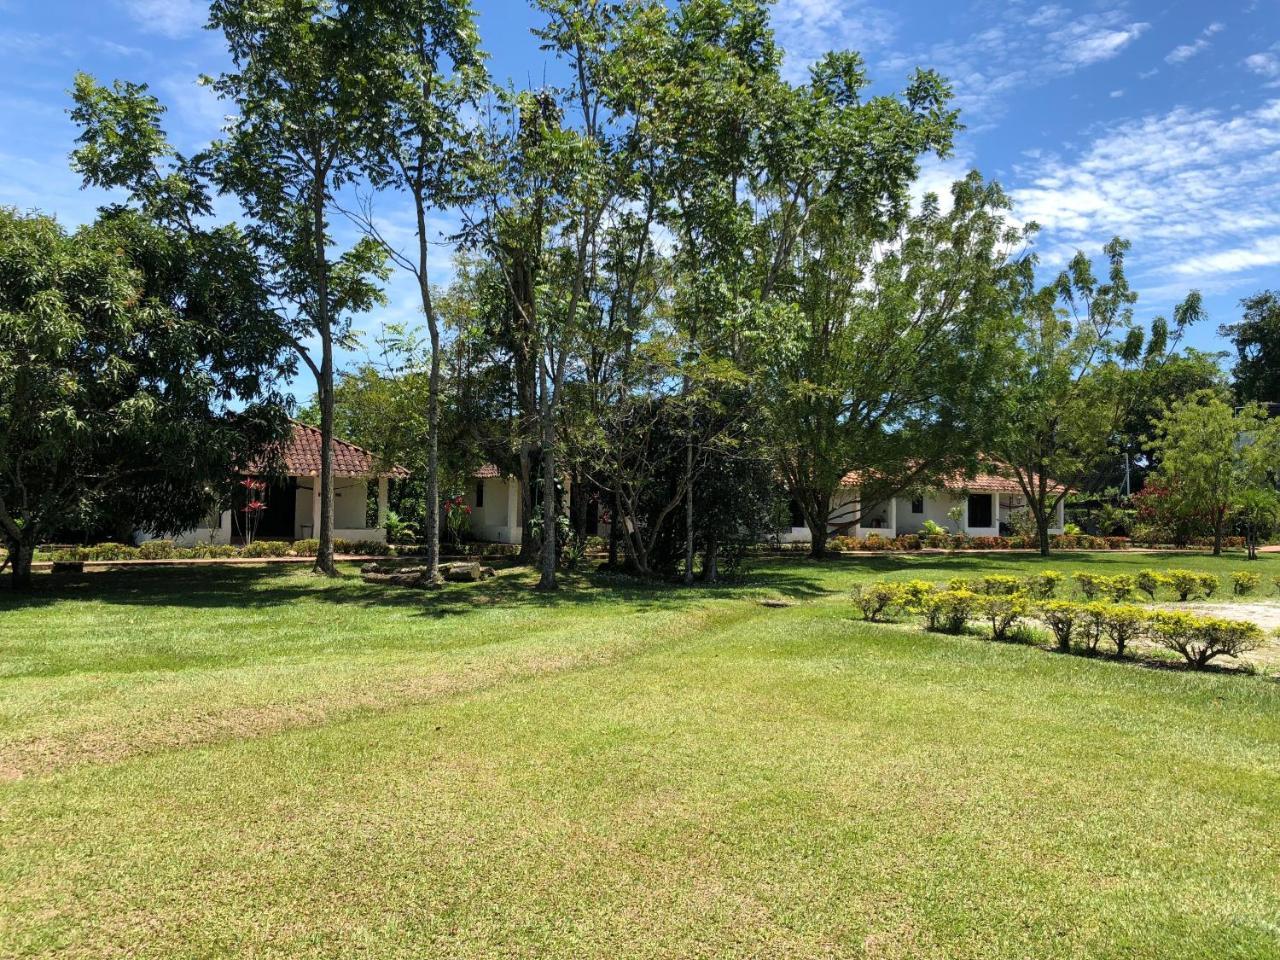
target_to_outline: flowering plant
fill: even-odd
[[[445,512],[446,522],[451,538],[455,543],[460,545],[463,535],[469,527],[472,507],[464,502],[462,495],[444,499],[443,504]]]

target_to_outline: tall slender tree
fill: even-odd
[[[333,449],[335,348],[349,342],[352,316],[381,301],[379,281],[387,275],[383,246],[366,236],[339,253],[331,221],[339,192],[357,177],[361,129],[358,119],[360,72],[367,51],[360,50],[352,5],[334,0],[213,0],[209,25],[223,31],[234,68],[209,81],[220,97],[236,107],[225,137],[212,150],[211,163],[219,187],[238,198],[249,220],[246,231],[268,267],[276,309],[300,359],[315,377],[321,424],[320,512],[315,572],[335,576]],[[318,353],[307,341],[319,340]]]
[[[413,242],[407,250],[387,237],[370,201],[349,212],[360,228],[380,245],[392,262],[410,275],[416,284],[429,339],[425,474],[428,488],[426,526],[427,564],[432,580],[439,578],[440,446],[442,327],[430,281],[431,248],[437,241],[431,229],[432,218],[466,201],[470,146],[476,129],[468,121],[488,84],[470,0],[369,0],[352,8],[364,76],[355,96],[354,122],[360,126],[360,141],[356,146],[360,165],[376,189],[409,199],[414,215]]]

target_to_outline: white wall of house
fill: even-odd
[[[519,544],[522,538],[522,526],[520,520],[520,498],[518,481],[508,477],[493,477],[470,479],[463,501],[472,508],[470,532],[474,539],[487,542]]]
[[[377,541],[385,542],[385,527],[380,523],[374,528],[367,527],[367,511],[368,481],[363,478],[337,477],[334,482],[334,539]],[[317,537],[319,522],[319,477],[299,477],[295,506],[295,539],[311,539]],[[386,481],[382,479],[379,483],[379,517],[385,516],[386,504]]]
[[[931,521],[951,533],[957,532],[956,522],[950,518],[949,512],[958,505],[965,509],[960,528],[966,535],[978,537],[994,537],[999,535],[999,523],[1008,521],[1012,512],[1025,503],[1020,495],[995,493],[974,495],[990,497],[992,502],[991,525],[979,526],[970,521],[968,495],[957,491],[935,491],[924,495],[921,512],[912,512],[913,497],[900,496],[868,508],[852,534],[863,539],[872,535],[890,538],[903,534],[920,533],[927,521]],[[857,489],[842,489],[833,501],[831,523],[833,530],[856,514],[859,507]],[[806,526],[785,528],[779,535],[781,543],[807,543],[812,539]],[[1050,533],[1062,533],[1065,512],[1060,504],[1056,521]]]

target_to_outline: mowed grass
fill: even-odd
[[[1039,558],[966,556],[758,562],[740,584],[714,589],[652,588],[595,575],[575,578],[554,598],[531,593],[526,571],[432,595],[313,577],[297,570],[264,567],[110,572],[57,583],[46,577],[31,599],[0,594],[0,955],[176,957],[1280,957],[1280,685],[1263,676],[1184,673],[860,622],[844,595],[857,579],[1030,572]],[[1157,565],[1280,573],[1280,560],[1064,554],[1046,565],[1111,573]],[[784,610],[759,605],[766,596],[796,601]]]

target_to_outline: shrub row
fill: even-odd
[[[1040,582],[1038,598],[1029,593],[1027,580],[992,576],[970,581],[953,581],[944,587],[924,581],[878,582],[857,586],[853,600],[868,622],[881,622],[903,612],[923,616],[928,630],[956,634],[964,632],[970,622],[981,621],[989,628],[992,640],[1007,641],[1032,617],[1045,624],[1052,633],[1059,651],[1097,653],[1105,642],[1120,657],[1137,641],[1143,640],[1179,653],[1193,669],[1201,669],[1220,656],[1238,657],[1262,645],[1264,634],[1256,624],[1177,612],[1153,611],[1128,604],[1095,600],[1080,602],[1046,599],[1053,592]]]
[[[154,540],[145,542],[137,547],[116,543],[107,543],[88,546],[77,546],[53,551],[48,557],[55,561],[91,561],[108,562],[126,560],[189,560],[242,557],[247,558],[269,558],[293,556],[314,556],[320,547],[317,539],[292,541],[259,540],[244,546],[223,545],[200,542],[188,547],[179,547],[169,540]],[[340,554],[385,555],[391,551],[387,544],[376,541],[352,541],[335,539],[335,551]]]
[[[914,551],[924,549],[973,550],[1028,549],[1039,547],[1034,537],[1019,536],[972,537],[961,534],[926,535],[916,534],[903,534],[891,539],[873,533],[864,538],[845,536],[832,537],[828,542],[830,549],[848,552]],[[1051,546],[1056,549],[1071,550],[1122,550],[1130,547],[1130,541],[1123,537],[1104,537],[1064,534],[1051,537]]]

